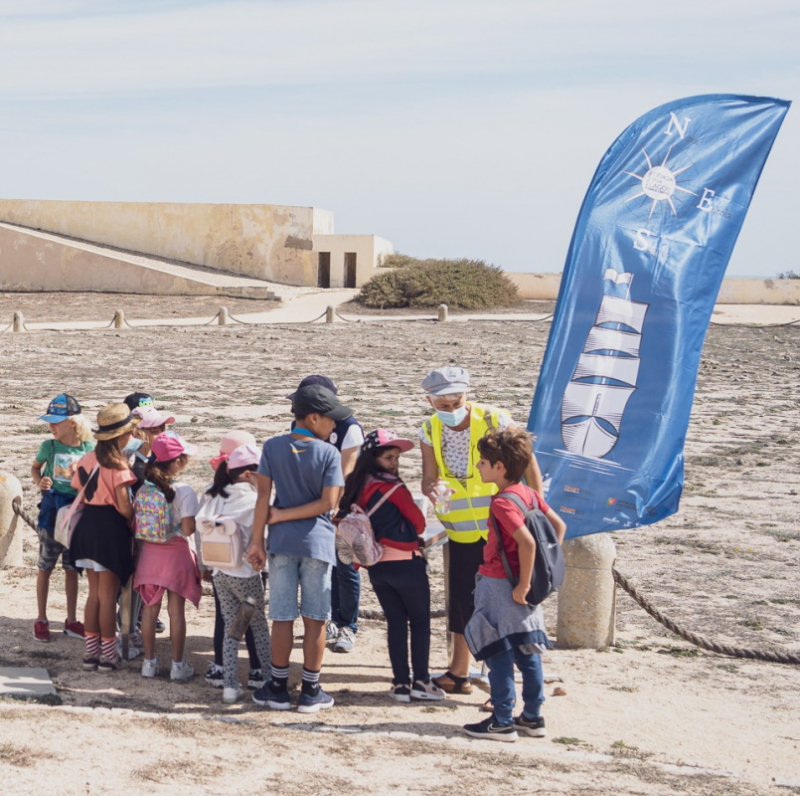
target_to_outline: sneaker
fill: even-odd
[[[155,625],[155,632],[157,633],[161,633],[165,632],[166,628],[165,624],[159,619],[157,619]]]
[[[298,705],[298,713],[315,713],[319,711],[333,707],[334,703],[333,698],[319,687],[315,695],[311,695],[306,693],[301,693]]]
[[[237,686],[233,688],[225,687],[223,691],[222,700],[223,704],[234,704],[240,700],[245,692],[238,683]]]
[[[38,641],[45,642],[49,642],[51,637],[49,629],[49,622],[46,620],[37,620],[34,624],[34,638]]]
[[[514,723],[507,725],[497,725],[494,714],[481,722],[472,724],[464,725],[463,728],[466,734],[472,737],[495,740],[503,742],[514,742],[518,740],[518,734]]]
[[[410,692],[411,699],[437,701],[445,699],[445,692],[432,681],[425,683],[418,680],[414,682]]]
[[[222,667],[212,663],[204,677],[206,683],[215,688],[224,688],[224,672]]]
[[[534,737],[540,738],[546,736],[545,722],[544,718],[540,716],[532,719],[526,719],[523,713],[514,718],[514,724],[519,733]]]
[[[398,685],[391,685],[389,692],[389,697],[397,702],[408,703],[411,701],[411,690],[408,684],[400,684]]]
[[[195,673],[194,667],[187,662],[177,663],[173,661],[171,666],[170,679],[173,681],[185,681],[190,679]]]
[[[97,671],[99,662],[99,658],[84,658],[82,664],[82,671]]]
[[[134,644],[133,639],[132,634],[129,638],[127,660],[133,660],[141,654],[143,654],[143,648]],[[116,649],[118,657],[122,657],[122,640],[120,636],[117,636],[116,643]]]
[[[141,672],[142,677],[149,678],[153,678],[157,675],[158,669],[158,658],[151,660],[144,659],[142,663]]]
[[[291,710],[291,700],[287,689],[282,689],[278,691],[273,690],[272,683],[268,681],[265,685],[253,692],[252,699],[255,704],[268,707],[274,710]]]
[[[336,642],[338,638],[339,634],[339,629],[334,622],[328,621],[326,624],[326,644],[331,644]]]
[[[261,687],[267,682],[261,669],[250,669],[247,685],[248,689],[254,690]]]
[[[121,657],[117,653],[113,657],[109,658],[101,655],[97,666],[97,672],[110,673],[122,669],[125,665]]]
[[[79,621],[70,622],[65,619],[63,629],[63,633],[68,636],[81,639],[85,638],[85,629],[83,624]]]
[[[338,629],[340,630],[338,636],[333,648],[334,652],[348,653],[353,650],[355,643],[355,633],[351,628],[345,626]]]

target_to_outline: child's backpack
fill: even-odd
[[[167,543],[175,536],[176,530],[172,525],[171,508],[164,495],[154,484],[145,481],[134,497],[135,527],[135,538],[142,541],[157,543]]]
[[[504,493],[503,497],[511,500],[524,515],[525,525],[535,540],[536,548],[530,589],[525,597],[529,605],[536,606],[542,602],[563,583],[565,572],[563,553],[555,529],[542,511],[537,508],[530,509],[520,496],[511,493]],[[515,587],[520,579],[513,576],[502,542],[502,537],[493,518],[490,513],[490,524],[498,536],[499,550],[508,581]]]
[[[212,517],[202,516],[202,509],[196,518],[197,530],[200,535],[200,556],[205,567],[219,569],[236,569],[242,565],[244,550],[242,537],[237,528],[235,521],[226,517]]]
[[[335,542],[337,556],[345,565],[356,561],[362,566],[368,567],[378,562],[384,554],[383,546],[376,540],[369,517],[378,510],[401,484],[399,482],[389,490],[375,505],[369,512],[365,512],[360,506],[353,504],[349,513],[338,523]]]

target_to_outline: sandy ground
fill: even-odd
[[[618,596],[618,643],[607,651],[554,651],[545,656],[546,672],[567,695],[547,697],[548,739],[505,744],[464,739],[459,726],[478,717],[483,691],[431,705],[396,705],[385,697],[390,674],[381,622],[365,621],[352,655],[327,654],[322,677],[338,705],[324,714],[270,713],[248,702],[226,707],[202,679],[210,653],[213,602],[206,594],[197,610],[188,608],[188,656],[201,674],[188,684],[169,683],[167,639],[158,640],[162,670],[155,682],[143,681],[135,662],[128,671],[106,676],[80,672],[81,644],[58,633],[48,646],[33,641],[36,545],[33,532],[25,531],[25,567],[1,570],[0,666],[45,665],[58,689],[58,706],[0,701],[0,772],[3,794],[64,793],[240,794],[462,793],[723,794],[777,794],[800,789],[800,669],[727,658],[695,650],[657,625],[623,593]],[[178,415],[178,430],[202,449],[187,476],[198,490],[210,477],[207,460],[227,428],[244,427],[263,439],[287,426],[285,394],[307,373],[324,372],[333,377],[365,426],[387,425],[411,435],[427,412],[417,385],[428,368],[456,361],[472,371],[476,399],[503,406],[524,424],[549,330],[548,324],[493,321],[446,325],[425,322],[44,332],[0,337],[4,388],[0,403],[0,469],[22,477],[27,509],[36,506],[28,466],[47,429],[36,419],[56,392],[67,390],[80,398],[89,412],[138,388],[154,393],[158,405]],[[705,635],[742,646],[800,651],[800,594],[798,508],[800,329],[712,328],[707,341],[687,444],[686,489],[679,514],[653,527],[615,534],[619,568],[675,620]],[[164,317],[167,305],[181,315],[197,314],[197,303],[137,297],[142,317]],[[63,576],[53,576],[50,619],[57,632],[64,614]],[[445,664],[444,623],[434,619],[432,668]],[[441,552],[430,560],[435,608],[442,605]],[[39,296],[41,320],[78,312],[73,304],[49,305]],[[420,476],[419,451],[404,456],[403,473],[412,485]],[[551,635],[555,634],[555,601],[545,606]],[[365,578],[363,607],[378,607]],[[83,312],[97,309],[96,297],[88,296]],[[292,680],[298,679],[299,652],[294,653]]]

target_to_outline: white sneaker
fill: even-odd
[[[142,663],[141,673],[142,677],[149,678],[153,678],[157,675],[158,669],[158,661],[156,657],[155,659],[151,660],[144,659]]]
[[[223,690],[222,701],[226,704],[234,704],[240,700],[244,696],[244,691],[241,686],[237,684],[236,688],[231,688],[225,687]]]
[[[338,639],[336,640],[333,648],[335,652],[349,653],[353,650],[355,643],[355,634],[348,626],[344,626],[339,629]]]
[[[417,679],[412,686],[410,692],[410,698],[420,700],[437,701],[445,699],[445,692],[431,680],[425,684]]]
[[[326,644],[335,643],[338,638],[339,634],[339,629],[334,622],[328,621],[326,624]]]
[[[187,662],[177,663],[173,661],[171,666],[170,679],[173,681],[185,681],[190,679],[194,675],[195,671],[192,665]]]

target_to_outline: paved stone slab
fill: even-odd
[[[56,695],[56,690],[46,669],[41,667],[0,667],[0,696],[10,696],[32,698],[37,698],[47,695]]]

